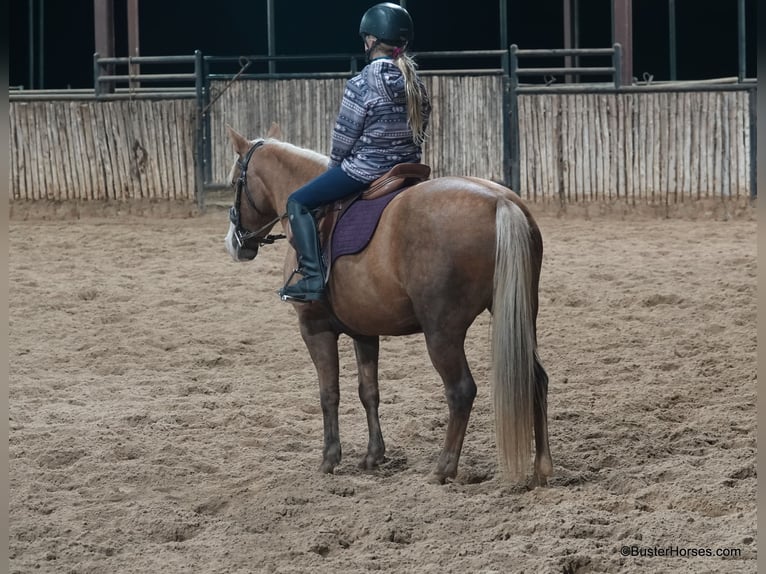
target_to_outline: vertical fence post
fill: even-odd
[[[275,66],[275,61],[271,58],[275,56],[275,16],[274,12],[275,8],[274,4],[274,0],[267,0],[267,31],[268,53],[269,58],[268,63],[268,71],[270,75],[274,75],[276,73]]]
[[[502,49],[507,50],[508,46],[508,16],[507,18],[508,10],[508,0],[500,0],[499,7],[500,33],[500,37],[501,45]]]
[[[511,179],[512,175],[511,160],[511,99],[510,90],[510,51],[506,47],[506,52],[502,57],[502,67],[503,71],[502,82],[502,106],[503,120],[502,124],[503,160],[503,184],[508,187],[512,186]]]
[[[38,84],[38,89],[44,89],[44,71],[45,73],[44,58],[45,54],[44,47],[45,34],[44,33],[44,0],[40,0],[39,5],[39,11],[38,52],[39,65],[38,74],[39,79]]]
[[[101,94],[100,83],[99,79],[100,75],[99,52],[95,52],[93,56],[93,76],[94,94],[97,99]]]
[[[94,37],[95,51],[105,58],[115,58],[114,19],[114,0],[93,0],[94,6]],[[99,86],[98,93],[114,93],[116,87],[114,82],[106,82]],[[105,69],[106,75],[114,75],[115,69],[114,64],[106,64]]]
[[[502,99],[503,121],[502,125],[503,157],[503,184],[508,187],[512,187],[511,180],[512,175],[511,158],[511,119],[510,90],[510,54],[508,42],[508,0],[499,0],[500,39],[502,48],[505,52],[502,57],[502,67],[503,71],[502,84]]]
[[[739,0],[738,3],[738,82],[743,82],[746,77],[746,28],[745,5],[745,0]]]
[[[622,72],[622,46],[618,43],[613,44],[613,56],[612,56],[614,72],[614,82],[615,88],[621,88]]]
[[[572,49],[572,33],[571,0],[563,0],[563,20],[564,24],[563,35],[563,44],[564,49]],[[564,67],[568,68],[572,67],[572,56],[564,56]],[[566,74],[564,78],[565,83],[572,83],[573,79],[570,74]]]
[[[676,11],[675,0],[669,0],[668,5],[668,33],[669,43],[668,47],[669,55],[669,78],[672,82],[677,80],[677,54],[676,43],[677,45],[676,32],[677,28],[676,23]]]
[[[510,70],[509,77],[509,112],[506,117],[510,116],[508,120],[510,136],[508,143],[510,159],[510,171],[511,189],[521,196],[520,181],[520,145],[519,128],[518,105],[518,96],[517,92],[518,84],[518,77],[517,72],[518,66],[517,45],[514,44],[510,46],[509,66]]]
[[[29,39],[29,56],[28,60],[29,64],[29,82],[28,89],[34,89],[35,81],[34,83],[35,60],[34,56],[35,52],[35,45],[34,38],[35,34],[34,17],[34,1],[29,0],[29,15],[28,13],[29,27],[28,31]]]
[[[203,96],[204,122],[204,132],[205,152],[204,157],[205,161],[204,182],[205,185],[210,184],[213,178],[212,171],[212,133],[210,110],[210,82],[209,61],[203,57],[203,84],[204,92]]]
[[[132,89],[141,88],[140,81],[133,78],[133,76],[140,75],[140,65],[136,63],[131,63],[130,58],[140,57],[139,37],[140,39],[139,28],[139,11],[138,0],[128,0],[127,5],[128,39],[129,80],[129,87]]]
[[[613,16],[612,20],[613,32],[613,41],[620,43],[623,49],[622,82],[623,85],[631,85],[633,73],[633,36],[632,29],[633,25],[632,6],[632,0],[612,0],[612,8]]]
[[[200,51],[196,50],[194,55],[195,57],[195,84],[197,108],[196,119],[195,156],[195,191],[198,207],[204,211],[204,164],[205,150],[203,114],[204,104],[203,58]]]

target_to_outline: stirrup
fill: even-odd
[[[278,291],[278,295],[283,302],[309,303],[313,301],[317,301],[322,299],[324,295],[322,291],[318,293],[314,292],[305,293],[303,297],[299,297],[290,295],[284,292],[284,288]]]
[[[280,291],[279,294],[281,301],[285,302],[296,303],[309,303],[323,299],[321,294],[311,294],[314,296],[308,296],[304,298],[300,298],[285,294]]]
[[[285,302],[289,302],[306,303],[322,299],[324,295],[324,289],[318,291],[311,291],[303,292],[304,297],[293,296],[284,292],[285,290],[296,285],[302,281],[306,280],[305,276],[294,285],[289,285],[295,275],[298,274],[303,275],[300,269],[296,267],[288,278],[284,286],[280,289],[277,292],[281,300]]]

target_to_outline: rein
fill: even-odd
[[[285,234],[259,236],[264,230],[268,229],[287,216],[285,214],[278,216],[256,231],[248,231],[241,224],[240,208],[242,199],[242,190],[250,206],[262,217],[268,216],[256,204],[247,185],[247,171],[249,163],[255,151],[264,144],[265,140],[261,139],[255,142],[244,157],[237,160],[237,164],[240,168],[240,175],[237,181],[234,205],[230,209],[229,218],[235,227],[235,237],[241,249],[246,241],[256,239],[259,245],[272,244],[277,240],[286,238]]]

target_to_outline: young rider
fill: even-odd
[[[330,159],[327,171],[291,194],[287,203],[287,212],[293,235],[293,244],[298,254],[298,273],[303,277],[293,285],[286,284],[279,293],[284,301],[311,301],[321,299],[324,288],[324,269],[316,225],[312,210],[321,205],[332,202],[364,189],[373,181],[399,163],[416,163],[420,161],[431,108],[427,92],[416,72],[415,64],[406,51],[413,37],[413,22],[408,12],[398,5],[387,2],[375,5],[363,15],[359,29],[369,64],[358,74],[347,82],[333,133]]]

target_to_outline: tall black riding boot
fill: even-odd
[[[287,284],[278,292],[283,301],[311,301],[321,299],[323,295],[325,280],[324,262],[323,262],[315,219],[310,211],[302,205],[290,200],[287,205],[287,212],[293,235],[293,245],[298,255],[298,269],[295,271],[303,276],[298,282],[292,285]]]

